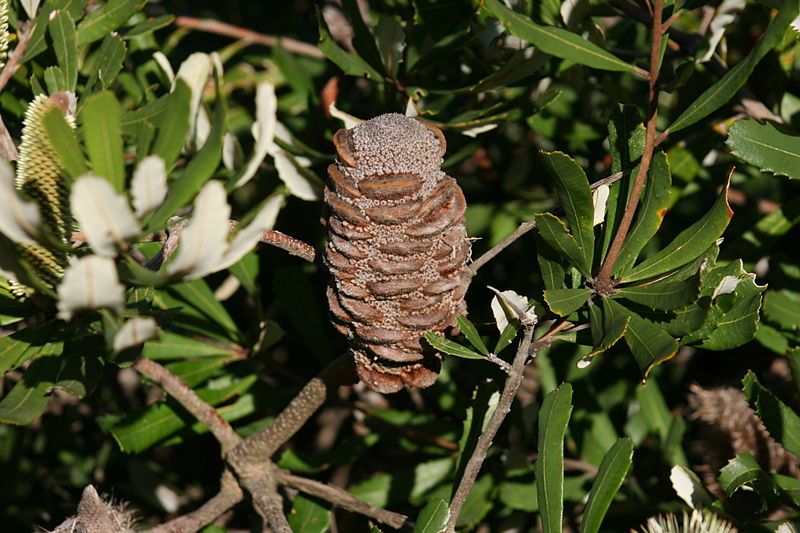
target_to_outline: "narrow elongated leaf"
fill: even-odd
[[[599,305],[595,303],[589,305],[590,317],[590,323],[594,347],[591,353],[578,364],[587,364],[591,362],[591,358],[608,349],[618,342],[626,332],[630,321],[630,315],[624,307],[617,305],[612,305],[607,298],[601,298]]]
[[[163,160],[157,156],[147,156],[139,162],[134,172],[131,184],[131,191],[132,201],[137,217],[141,217],[160,205],[167,193],[167,181],[166,168]]]
[[[779,131],[770,123],[760,124],[752,119],[738,120],[729,131],[726,143],[730,148],[733,154],[747,162],[756,166],[763,171],[796,179],[800,179],[800,137],[788,135]]]
[[[414,533],[439,533],[444,530],[445,526],[450,515],[449,506],[443,499],[432,499],[426,505],[420,513],[415,523]]]
[[[727,201],[728,182],[711,209],[697,222],[683,231],[667,246],[635,267],[622,277],[622,282],[629,282],[654,277],[668,272],[688,263],[699,256],[720,237],[729,223],[733,213]]]
[[[167,14],[158,17],[150,18],[137,24],[125,33],[125,39],[130,39],[134,37],[148,34],[168,26],[175,20],[175,15]]]
[[[48,21],[48,26],[57,60],[60,67],[65,76],[66,90],[74,92],[77,83],[78,67],[78,56],[77,41],[74,21],[68,11],[64,10],[60,10]]]
[[[202,98],[206,84],[212,71],[212,62],[211,57],[207,54],[199,52],[195,52],[182,62],[176,76],[176,80],[182,80],[189,88],[191,92],[189,122],[189,129],[186,140],[186,149],[191,150],[196,144],[197,149],[202,144],[197,133],[197,126]]]
[[[616,275],[624,272],[632,267],[643,248],[657,232],[670,204],[671,175],[666,156],[663,152],[659,152],[654,155],[647,179],[646,186],[642,201],[637,210],[636,220],[621,249],[616,263],[612,272]]]
[[[356,0],[343,0],[342,4],[349,20],[353,28],[353,35],[352,44],[359,57],[366,62],[377,71],[382,73],[386,72],[375,37],[363,18],[360,9]]]
[[[91,95],[86,101],[81,112],[84,142],[92,165],[94,173],[107,179],[117,191],[122,191],[125,186],[125,182],[123,155],[123,146],[121,132],[121,107],[113,93],[105,91]]]
[[[101,90],[109,87],[122,69],[124,59],[127,52],[126,45],[120,36],[112,33],[106,36],[100,46],[89,71],[89,78],[87,82],[87,91],[92,92],[99,80]]]
[[[564,383],[545,397],[539,412],[538,435],[538,458],[535,465],[536,482],[542,529],[546,533],[562,533],[564,475],[564,438],[572,409],[572,386],[568,383]]]
[[[485,357],[478,353],[472,350],[455,342],[449,340],[437,334],[430,332],[425,332],[425,340],[434,348],[446,354],[458,357],[472,359],[485,359]]]
[[[28,328],[7,336],[0,338],[0,377],[10,370],[15,369],[31,359],[41,355],[60,354],[63,348],[63,342],[53,340],[58,336],[54,334],[57,326],[51,321],[36,328]]]
[[[762,386],[753,372],[749,370],[743,381],[743,389],[746,397],[773,438],[779,442],[790,452],[796,455],[800,455],[800,417],[793,410],[780,400],[768,389]]]
[[[88,172],[84,155],[73,128],[69,126],[62,111],[58,107],[48,111],[45,115],[43,122],[44,127],[53,148],[60,160],[61,164],[68,175],[74,179],[83,174]]]
[[[118,250],[127,248],[127,241],[137,236],[140,230],[139,225],[127,203],[127,197],[114,191],[110,183],[104,179],[90,174],[77,178],[70,194],[70,207],[86,239],[96,254],[109,257],[116,256]]]
[[[697,282],[692,279],[680,282],[657,282],[644,285],[620,288],[616,296],[620,297],[656,310],[672,310],[682,308],[693,302],[697,293]]]
[[[154,360],[165,361],[192,358],[208,358],[220,356],[232,356],[232,351],[221,343],[210,342],[206,339],[189,337],[173,332],[163,331],[158,339],[146,341],[141,355]]]
[[[679,497],[687,503],[690,507],[694,508],[711,506],[713,502],[713,498],[708,492],[702,482],[694,472],[687,467],[679,465],[675,465],[671,470],[670,479],[673,489]]]
[[[553,249],[568,259],[572,265],[576,267],[585,278],[591,278],[591,274],[586,262],[586,254],[578,245],[574,237],[570,234],[562,221],[555,216],[549,213],[535,215],[537,230],[542,239]]]
[[[493,351],[495,354],[499,354],[504,349],[509,346],[517,334],[520,326],[519,320],[511,320],[503,329]]]
[[[608,300],[608,306],[613,309],[614,313],[626,314],[630,315],[630,322],[624,336],[625,340],[642,372],[645,380],[653,367],[671,358],[676,354],[680,344],[660,327],[652,322],[626,309],[613,300]]]
[[[383,76],[367,62],[358,55],[347,51],[343,49],[335,42],[321,13],[318,10],[318,25],[320,38],[318,43],[318,47],[325,55],[330,60],[340,68],[345,74],[359,77],[366,76],[378,82],[383,81]]]
[[[536,234],[536,244],[537,260],[544,285],[546,289],[559,289],[564,288],[565,276],[565,272],[558,254],[550,245],[545,242],[541,236]]]
[[[110,0],[84,17],[78,27],[78,45],[84,45],[102,39],[125,22],[138,10],[144,5],[145,1],[141,0]]]
[[[170,304],[182,307],[187,312],[186,306],[190,307],[202,316],[206,317],[229,333],[232,339],[240,337],[240,331],[233,319],[219,300],[215,297],[213,292],[204,280],[196,280],[188,282],[170,285],[168,292],[169,296],[175,299],[169,299]]]
[[[580,529],[581,533],[595,533],[599,531],[603,520],[616,494],[619,490],[632,464],[633,446],[631,439],[627,437],[618,440],[603,458],[594,481],[590,490]]]
[[[591,192],[587,178],[581,167],[570,157],[560,152],[541,152],[541,156],[548,172],[555,183],[557,194],[563,207],[569,226],[570,231],[583,255],[583,266],[586,271],[591,271],[594,249],[594,238],[593,219],[594,209]]]
[[[769,51],[780,43],[792,20],[796,18],[800,9],[797,0],[784,0],[777,15],[769,24],[760,40],[747,56],[731,69],[720,79],[699,96],[667,129],[669,133],[674,133],[695,123],[712,113],[724,105],[742,88],[758,64]]]
[[[252,151],[252,156],[236,180],[236,187],[242,186],[253,177],[269,152],[275,135],[277,120],[276,114],[277,110],[277,100],[274,86],[268,82],[261,82],[256,89],[256,119],[252,127],[252,131],[255,141],[255,145]]]
[[[135,114],[131,114],[126,117],[126,123],[129,124],[138,120],[151,119],[153,124],[158,128],[158,134],[153,145],[151,153],[160,156],[165,162],[167,168],[171,168],[180,153],[189,130],[190,123],[191,89],[181,80],[177,80],[171,93],[163,100],[158,100],[142,108]]]
[[[488,349],[481,338],[477,330],[471,321],[470,321],[464,316],[458,316],[456,320],[460,331],[467,339],[473,347],[485,356],[489,355]]]
[[[559,28],[539,25],[527,17],[515,12],[504,5],[498,0],[486,0],[481,6],[493,16],[500,20],[509,32],[529,42],[544,52],[560,58],[569,60],[597,69],[632,73],[643,77],[647,76],[641,69],[622,60],[593,43],[574,33]]]
[[[274,195],[260,206],[256,214],[250,222],[236,233],[219,260],[213,267],[214,271],[225,269],[236,263],[258,243],[265,232],[272,228],[285,198],[281,195]]]
[[[583,306],[587,301],[592,292],[589,288],[578,288],[576,289],[549,289],[544,291],[544,297],[551,311],[561,316],[566,316],[570,314]]]
[[[52,389],[57,378],[61,360],[57,353],[35,359],[26,370],[24,379],[20,380],[0,402],[0,423],[19,425],[29,424],[42,414],[49,400],[49,393]]]

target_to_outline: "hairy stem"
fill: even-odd
[[[660,60],[661,42],[665,33],[662,25],[663,5],[663,0],[653,0],[652,35],[650,54],[650,68],[648,100],[649,104],[648,114],[646,122],[646,137],[644,150],[634,184],[619,226],[607,254],[604,262],[595,279],[595,289],[602,294],[609,294],[614,290],[611,275],[633,220],[646,179],[656,144],[656,128],[658,104],[658,82],[660,67]]]

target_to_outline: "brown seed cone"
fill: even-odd
[[[426,387],[434,383],[438,375],[441,356],[424,343],[423,334],[429,331],[440,333],[455,325],[455,317],[466,312],[464,297],[471,276],[466,264],[471,253],[464,223],[465,199],[457,182],[439,169],[446,147],[444,136],[438,128],[398,114],[385,114],[372,119],[350,130],[339,130],[333,137],[339,160],[329,167],[329,180],[324,194],[327,207],[324,219],[329,231],[329,241],[325,250],[325,261],[331,272],[328,299],[333,325],[348,338],[359,377],[371,388],[384,393],[400,391],[404,386]]]

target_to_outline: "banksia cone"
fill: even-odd
[[[466,265],[470,252],[464,221],[465,199],[456,181],[440,170],[447,143],[438,128],[398,114],[385,114],[372,119],[350,130],[339,130],[333,138],[340,159],[328,168],[330,180],[325,190],[326,213],[329,241],[325,251],[325,261],[332,274],[328,297],[333,323],[348,339],[359,377],[370,387],[380,392],[396,392],[405,386],[424,387],[431,385],[438,376],[441,356],[424,343],[423,334],[429,331],[440,333],[454,325],[456,316],[465,312],[464,298],[470,279],[470,272]]]

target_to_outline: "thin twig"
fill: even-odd
[[[244,494],[232,473],[227,470],[222,475],[219,492],[198,509],[163,524],[150,529],[147,533],[192,533],[201,529],[215,520],[243,499]]]
[[[462,477],[450,503],[450,514],[448,518],[446,529],[447,533],[454,533],[458,518],[469,493],[476,480],[489,449],[494,438],[511,409],[512,404],[523,379],[523,373],[528,359],[535,323],[535,319],[523,323],[524,333],[512,364],[512,370],[505,382],[497,407],[488,422],[485,429],[478,438],[475,448],[466,465]]]
[[[185,16],[180,16],[175,19],[175,25],[193,30],[216,34],[234,38],[250,43],[271,47],[280,46],[291,52],[319,59],[324,59],[324,54],[314,45],[286,37],[279,37],[260,33],[238,26],[210,19],[201,19]]]
[[[280,484],[293,488],[310,495],[324,500],[347,510],[372,518],[393,528],[398,529],[405,527],[410,528],[413,524],[406,515],[386,510],[368,503],[355,497],[349,493],[337,487],[291,474],[283,470],[277,470],[276,479]]]
[[[470,264],[470,270],[473,276],[476,274],[479,269],[513,243],[534,228],[536,224],[535,220],[524,222],[513,232]],[[619,172],[590,184],[590,189],[594,190],[603,185],[610,185],[622,178],[626,173]]]
[[[18,43],[10,57],[0,73],[0,93],[2,91],[20,67],[20,62],[28,45],[35,25],[31,21],[27,21],[22,24],[18,33]]]
[[[175,399],[199,421],[207,427],[219,442],[224,454],[242,442],[242,440],[226,420],[224,420],[214,408],[204,401],[188,386],[174,374],[158,363],[150,359],[140,357],[133,366],[136,370],[156,383],[166,392]]]
[[[605,259],[594,281],[594,287],[600,294],[609,294],[614,291],[611,274],[628,233],[645,183],[656,144],[656,128],[658,105],[658,81],[660,69],[660,59],[661,43],[664,32],[662,26],[663,0],[653,0],[652,34],[650,56],[650,71],[648,101],[649,108],[647,120],[645,145],[631,193],[621,220]]]
[[[18,153],[17,148],[1,117],[0,118],[0,156],[7,161],[18,161]]]

